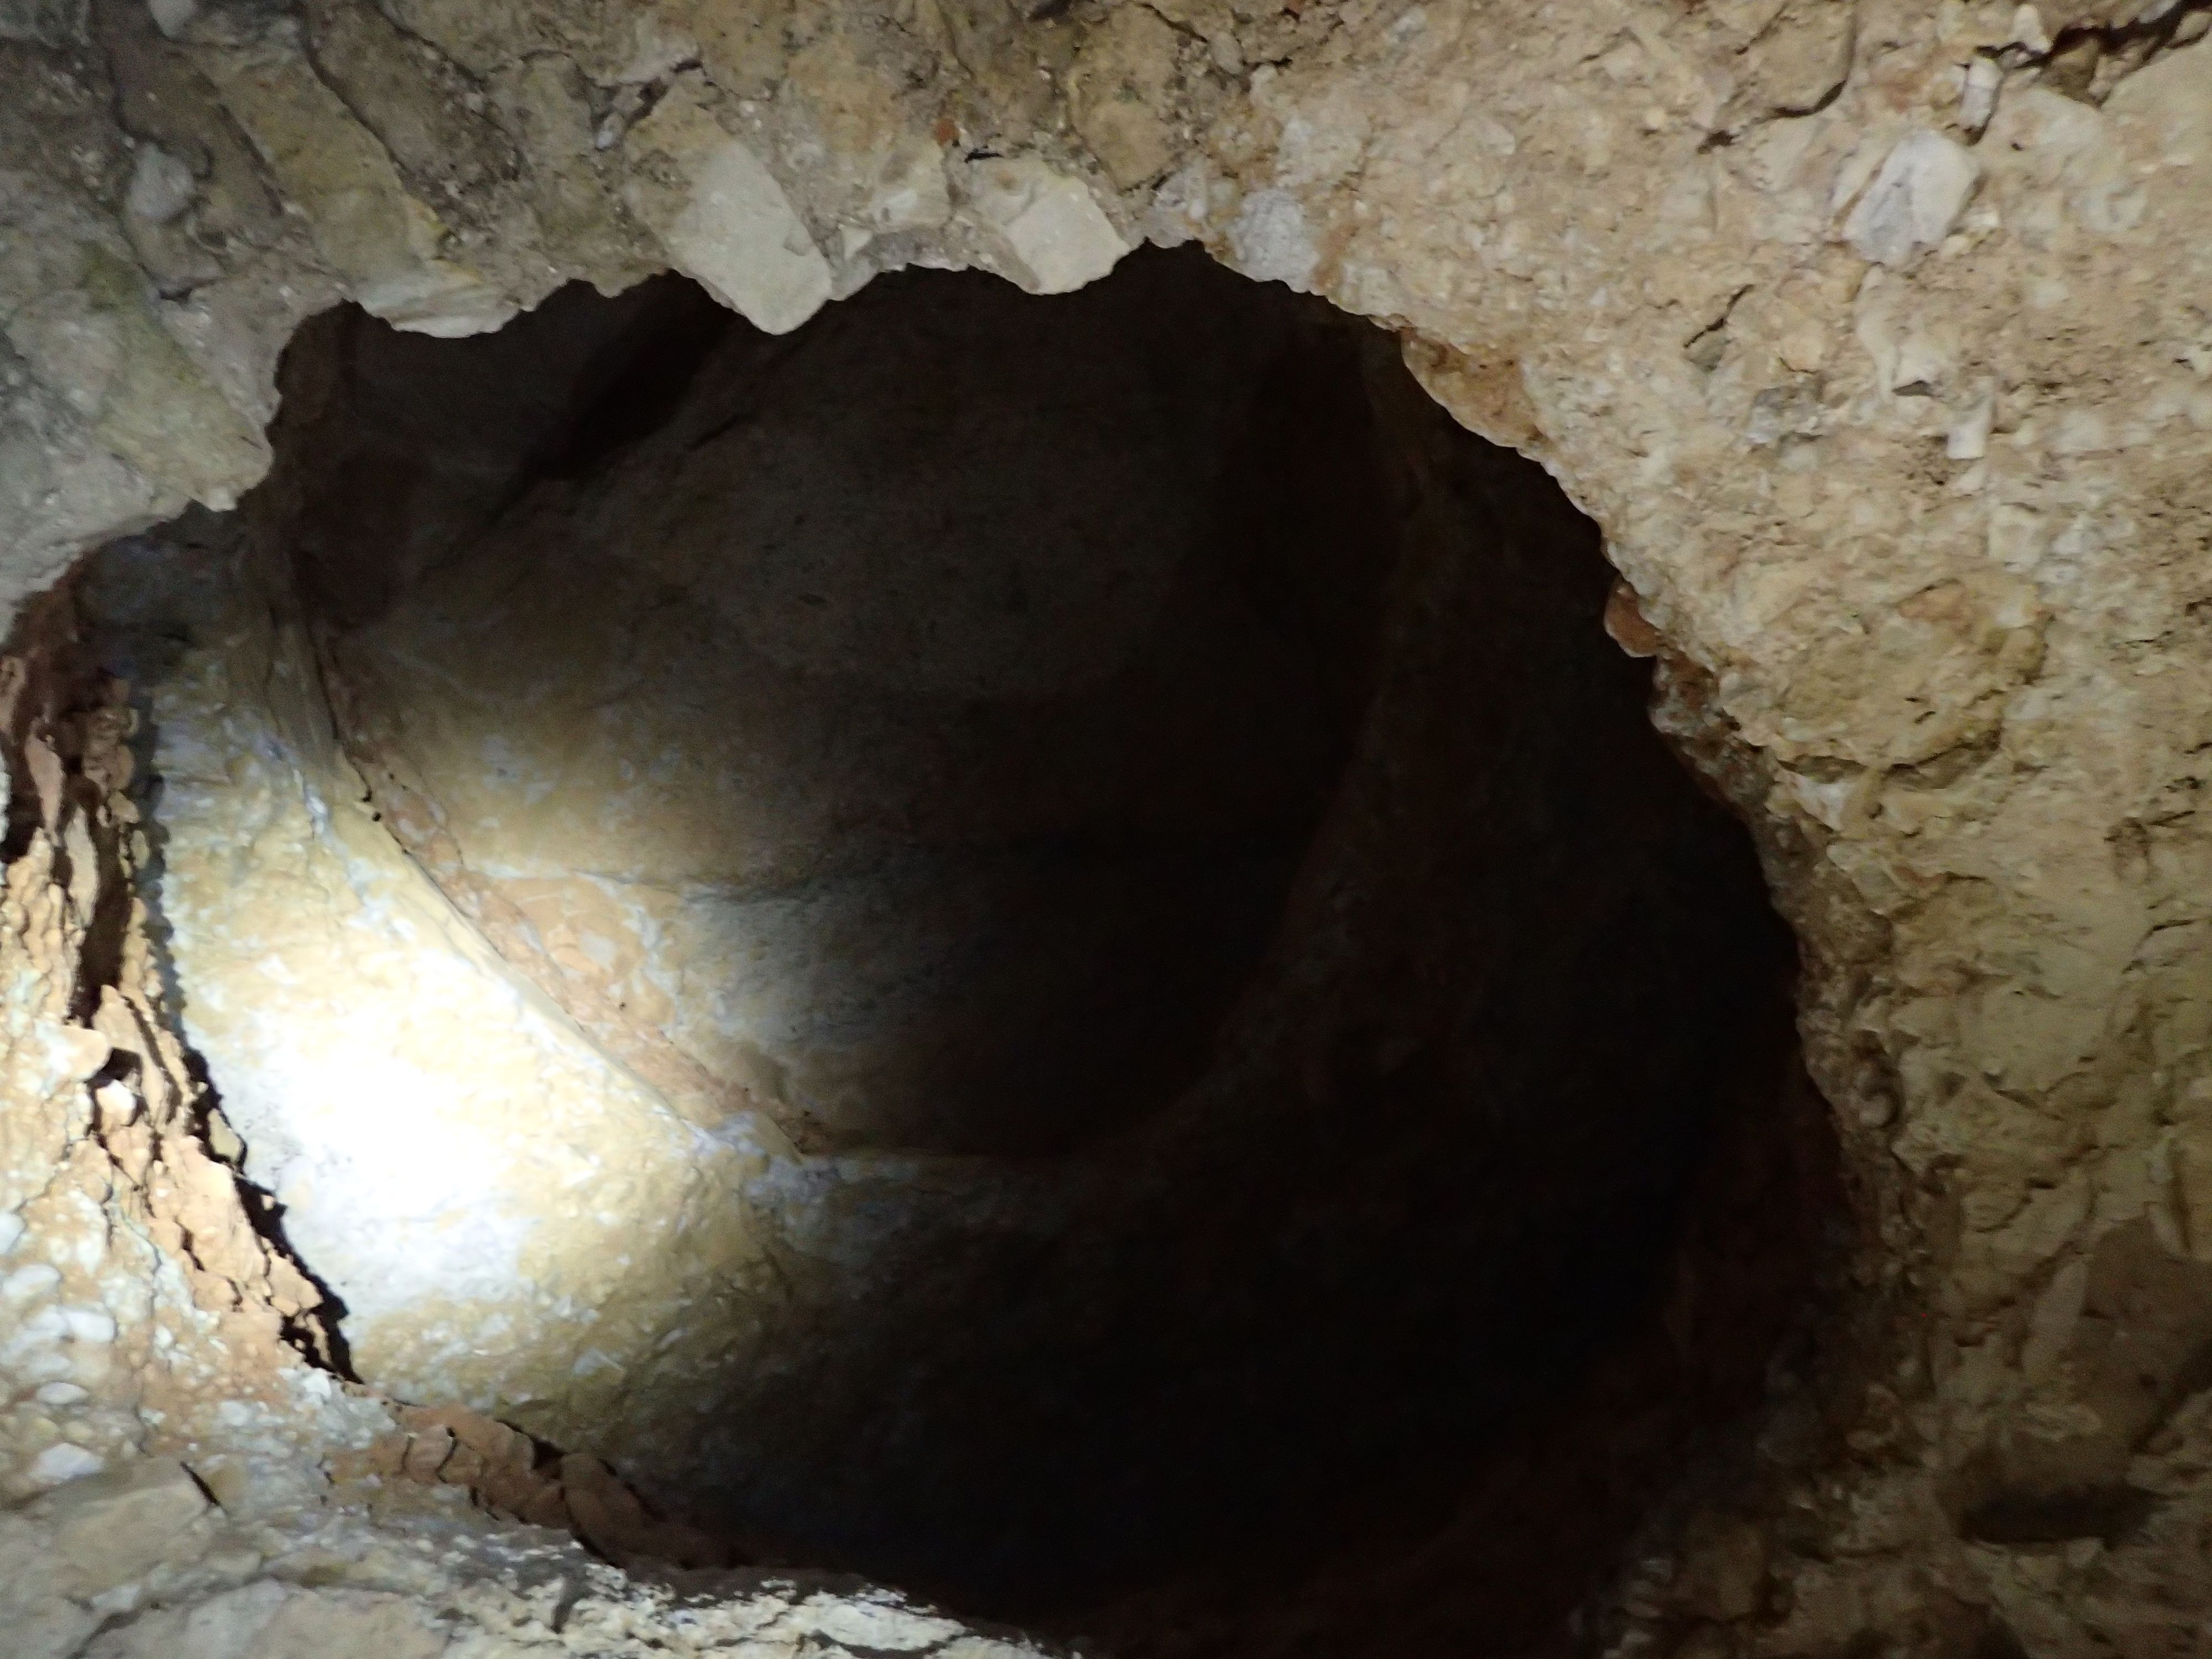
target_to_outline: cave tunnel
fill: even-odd
[[[1833,1176],[1792,1037],[1795,957],[1744,832],[1651,729],[1650,670],[1606,638],[1602,538],[1537,464],[1462,431],[1414,386],[1389,334],[1182,251],[1141,252],[1086,290],[1044,300],[974,272],[886,276],[787,337],[761,334],[672,276],[611,297],[572,287],[493,336],[430,341],[341,309],[308,323],[286,357],[270,478],[231,514],[199,512],[103,550],[71,589],[87,636],[136,702],[155,927],[185,1027],[272,1224],[338,1305],[345,1364],[399,1399],[459,1401],[608,1460],[653,1504],[738,1540],[751,1557],[865,1571],[970,1612],[1165,1652],[1308,1585],[1304,1632],[1388,1601],[1413,1653],[1462,1626],[1534,1632],[1588,1587],[1663,1480],[1801,1358]]]

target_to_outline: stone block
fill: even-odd
[[[205,1528],[198,1525],[213,1507],[204,1489],[183,1465],[169,1459],[148,1459],[70,1483],[40,1499],[32,1508],[32,1517],[53,1528],[58,1559],[64,1568],[71,1592],[92,1596],[144,1575],[163,1561],[196,1559],[205,1542]]]

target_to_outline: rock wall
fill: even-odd
[[[282,535],[323,605],[322,681],[384,820],[447,893],[594,1034],[711,1133],[740,1109],[763,1109],[800,1145],[1006,1154],[1054,1152],[1114,1128],[1198,1073],[1213,1029],[1259,956],[1351,745],[1380,599],[1399,542],[1366,447],[1352,441],[1291,483],[1274,466],[1284,422],[1260,407],[1285,382],[1314,392],[1312,416],[1354,434],[1368,417],[1340,341],[1200,259],[1164,257],[1054,306],[976,276],[889,281],[786,341],[738,325],[707,342],[659,429],[620,445],[640,406],[620,387],[576,417],[574,442],[611,450],[507,485],[495,523],[414,571],[407,550],[441,516],[392,487],[398,463],[319,487]],[[393,376],[395,336],[372,324],[357,330],[352,392],[314,433],[283,433],[287,467],[317,473],[332,452],[425,447],[413,429],[364,434],[362,386]],[[1264,565],[1285,593],[1333,592],[1327,606],[1257,599],[1249,570]]]
[[[132,713],[120,685],[96,671],[76,640],[65,595],[44,599],[40,647],[0,660],[0,756],[6,783],[5,890],[0,914],[5,1023],[0,1036],[0,1398],[7,1402],[0,1451],[0,1494],[15,1499],[154,1450],[195,1454],[214,1480],[251,1478],[279,1492],[307,1483],[319,1445],[344,1446],[362,1426],[326,1371],[330,1328],[322,1295],[265,1237],[234,1163],[239,1147],[180,1043],[139,883],[150,854],[145,823],[131,797]]]
[[[339,1659],[407,1659],[586,1652],[617,1659],[677,1651],[759,1659],[892,1653],[951,1659],[1023,1659],[1043,1650],[1010,1633],[975,1627],[846,1577],[728,1571],[621,1572],[548,1531],[495,1523],[404,1485],[380,1497],[373,1509],[239,1510],[215,1503],[184,1464],[155,1457],[109,1474],[79,1480],[0,1518],[0,1599],[15,1659],[227,1659],[315,1652]]]
[[[1624,578],[1616,632],[1666,664],[1665,722],[1735,793],[1808,957],[1801,1017],[1813,1073],[1836,1109],[1864,1233],[1823,1401],[1683,1531],[1670,1520],[1598,1629],[1625,1650],[1840,1652],[1864,1635],[1934,1651],[2185,1650],[2211,1595],[2193,1546],[2212,1080],[2208,1081],[2207,580],[2212,76],[2200,4],[1609,2],[1559,15],[1476,3],[1313,3],[1264,13],[1222,0],[1021,9],[971,0],[807,13],[783,6],[134,5],[116,3],[2,12],[0,542],[15,593],[39,591],[82,548],[198,501],[223,506],[263,468],[276,354],[301,319],[341,296],[430,332],[489,327],[575,276],[611,289],[673,265],[771,331],[901,263],[975,264],[1045,293],[1095,278],[1139,238],[1194,240],[1247,275],[1310,289],[1400,331],[1424,383],[1469,427],[1540,458],[1600,524]]]
[[[363,791],[337,748],[302,622],[235,578],[238,536],[226,526],[199,547],[125,544],[88,572],[86,604],[148,627],[105,658],[143,677],[146,761],[158,776],[160,859],[149,887],[178,982],[180,1028],[219,1080],[224,1113],[242,1144],[240,1168],[277,1206],[288,1242],[334,1291],[350,1364],[406,1399],[521,1406],[535,1393],[515,1378],[506,1348],[518,1323],[561,1333],[559,1365],[592,1413],[607,1412],[623,1382],[616,1356],[666,1347],[675,1310],[640,1285],[672,1272],[720,1284],[732,1296],[769,1269],[723,1192],[762,1161],[751,1145],[698,1144],[695,1130],[495,953],[362,805]],[[565,1218],[557,1231],[539,1224],[550,1205]]]

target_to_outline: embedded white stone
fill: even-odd
[[[43,1486],[57,1486],[98,1474],[105,1468],[105,1461],[86,1449],[67,1441],[49,1447],[33,1460],[30,1473],[33,1482]]]
[[[2031,3],[2022,3],[2016,6],[2012,15],[2009,43],[2036,57],[2047,55],[2052,48],[2053,42],[2036,6]]]
[[[931,229],[944,225],[951,216],[952,207],[942,157],[933,146],[916,145],[902,154],[886,171],[867,204],[866,212],[869,228],[882,233]]]
[[[1272,188],[1257,191],[1246,198],[1228,234],[1237,268],[1255,281],[1279,281],[1298,291],[1311,291],[1318,256],[1302,204],[1287,191]]]
[[[1856,252],[1869,261],[1898,267],[1942,243],[1959,221],[1979,179],[1979,166],[1970,151],[1942,135],[1923,128],[1905,136],[1891,151],[1846,219],[1844,234]]]
[[[61,1310],[71,1340],[78,1343],[96,1346],[112,1345],[117,1336],[117,1324],[112,1316],[102,1310],[70,1306]]]
[[[951,1620],[912,1611],[886,1599],[878,1602],[818,1595],[799,1607],[790,1622],[794,1629],[811,1632],[840,1645],[877,1651],[902,1652],[929,1647],[961,1634],[961,1627]]]
[[[1960,125],[1971,134],[1978,137],[1986,127],[1994,112],[2003,73],[1995,60],[1978,57],[1966,70],[1960,112]]]
[[[198,191],[190,167],[180,158],[149,142],[140,144],[125,202],[130,214],[153,224],[165,224],[175,219],[189,207]]]
[[[149,12],[156,27],[163,35],[175,40],[197,15],[199,9],[198,0],[148,0]]]
[[[1948,429],[1946,438],[1946,455],[1954,460],[1978,460],[1985,456],[1995,411],[1995,388],[1985,385]]]
[[[45,1263],[33,1263],[15,1270],[0,1279],[0,1303],[20,1304],[46,1296],[60,1284],[61,1275],[56,1268]]]

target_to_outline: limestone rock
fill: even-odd
[[[197,1553],[196,1525],[208,1515],[212,1505],[196,1480],[179,1462],[159,1458],[137,1461],[115,1470],[71,1481],[39,1500],[31,1513],[35,1520],[53,1528],[56,1551],[73,1593],[88,1599],[143,1574],[166,1559],[185,1559]]]
[[[1933,7],[1643,1],[1545,15],[1468,4],[1254,7],[1191,0],[1091,11],[963,4],[843,8],[816,90],[867,74],[895,96],[784,96],[791,62],[822,33],[790,7],[495,5],[410,0],[333,20],[331,82],[321,79],[291,16],[175,0],[115,7],[20,0],[0,9],[0,604],[13,611],[85,550],[203,501],[228,503],[264,471],[276,360],[294,320],[349,293],[416,326],[490,327],[569,275],[619,288],[669,258],[692,258],[772,325],[902,261],[990,264],[1053,290],[1112,265],[1126,210],[1091,194],[1076,138],[1117,187],[1163,179],[1157,222],[1264,279],[1314,289],[1401,332],[1463,419],[1534,452],[1601,526],[1662,669],[1662,719],[1752,821],[1806,961],[1799,1016],[1862,1205],[1844,1328],[1852,1350],[1910,1357],[1895,1412],[1828,1367],[1818,1419],[1866,1437],[1832,1458],[1782,1403],[1769,1425],[1794,1474],[1766,1509],[1790,1603],[1695,1638],[1753,1651],[1848,1651],[1868,1642],[2145,1653],[2195,1640],[2206,1613],[2189,1416],[2167,1360],[2195,1318],[2151,1319],[2163,1421],[2121,1474],[2161,1486],[2160,1513],[2079,1552],[1961,1544],[1932,1523],[1864,1558],[1829,1548],[1905,1469],[1932,1493],[2009,1413],[2027,1437],[2068,1444],[2092,1372],[2089,1267],[2075,1319],[2063,1273],[2137,1218],[2203,1252],[2202,912],[2212,860],[2202,807],[2212,659],[2200,622],[2212,348],[2201,310],[2212,245],[2202,7],[2098,3]],[[185,1186],[235,1206],[169,1126],[191,1097],[180,1051],[130,1049],[174,1099],[83,1089],[100,985],[157,1004],[149,964],[87,977],[83,906],[112,921],[60,823],[16,814],[0,961],[0,1237],[29,1310],[9,1334],[7,1490],[96,1461],[119,1467],[167,1410],[299,1421],[279,1348],[275,1268],[205,1268],[178,1219]],[[255,768],[258,728],[209,749],[268,810],[225,821],[249,857],[346,799]],[[658,98],[676,121],[696,76],[720,88],[705,147],[653,149]],[[1592,1614],[1627,1650],[1692,1638],[1614,1598]],[[12,798],[44,805],[55,770],[9,728]],[[9,1627],[64,1652],[85,1634],[49,1608]],[[106,860],[131,838],[109,807],[76,827]],[[328,842],[302,882],[343,890],[356,868]],[[678,156],[728,173],[699,217]],[[2188,1300],[2160,1269],[2109,1305]],[[471,1052],[526,995],[441,1039]],[[880,182],[884,240],[823,244],[865,222]],[[1162,84],[1184,101],[1172,126],[1137,113]],[[241,1643],[266,1599],[220,1614]],[[455,193],[425,199],[445,146]],[[732,216],[782,235],[733,241]]]

